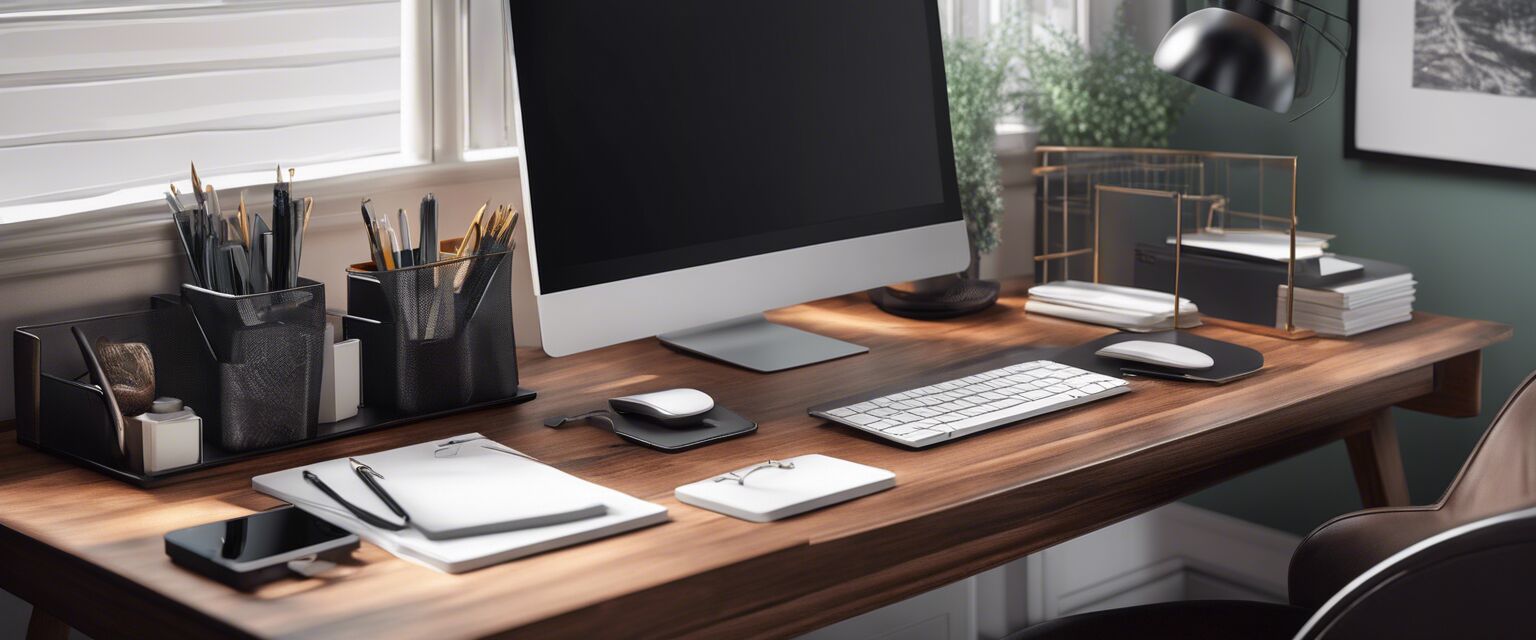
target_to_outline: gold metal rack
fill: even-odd
[[[1170,200],[1174,209],[1174,286],[1176,327],[1187,206],[1197,209],[1189,221],[1198,230],[1210,234],[1237,230],[1282,233],[1289,236],[1285,320],[1280,328],[1206,316],[1209,322],[1247,331],[1295,339],[1313,337],[1314,333],[1294,326],[1294,291],[1296,262],[1297,206],[1296,202],[1297,158],[1293,156],[1163,149],[1044,146],[1037,148],[1037,217],[1041,236],[1035,258],[1040,282],[1070,278],[1073,260],[1091,256],[1093,282],[1100,282],[1103,195],[1110,194]]]

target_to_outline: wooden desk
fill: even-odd
[[[794,635],[951,582],[1150,509],[1257,467],[1347,437],[1368,499],[1382,504],[1406,496],[1386,408],[1400,404],[1457,416],[1477,412],[1479,351],[1512,335],[1505,325],[1420,314],[1414,322],[1349,340],[1284,341],[1208,326],[1198,333],[1262,349],[1269,365],[1255,376],[1223,387],[1133,379],[1131,394],[921,451],[905,450],[808,417],[805,407],[1006,348],[1079,344],[1109,330],[1045,317],[1025,317],[1017,296],[974,318],[933,324],[882,315],[856,295],[774,312],[773,319],[870,346],[872,353],[780,374],[762,375],[679,355],[649,339],[555,361],[533,351],[522,354],[526,384],[541,394],[535,402],[369,434],[212,470],[152,492],[134,489],[5,440],[0,447],[0,585],[95,638],[202,634],[301,637],[453,638],[505,634],[521,637],[761,637]],[[170,530],[274,507],[279,503],[250,489],[251,476],[301,464],[478,431],[578,475],[669,507],[671,523],[458,576],[436,574],[364,544],[351,575],[330,581],[284,582],[245,596],[173,567],[163,552],[161,535]],[[752,525],[674,501],[673,487],[752,462],[819,451],[896,471],[894,490],[778,523]],[[697,387],[762,424],[759,434],[672,456],[630,446],[596,427],[544,428],[542,418],[591,408],[607,396],[677,386]]]

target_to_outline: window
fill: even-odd
[[[205,0],[157,0],[153,3],[104,0],[10,0],[0,8],[0,106],[0,221],[68,211],[60,203],[83,202],[150,184],[149,200],[169,181],[186,179],[188,160],[196,161],[203,176],[272,175],[272,166],[387,166],[405,163],[402,55],[402,0],[250,0],[230,3]]]
[[[275,165],[299,167],[305,180],[428,164],[513,158],[517,154],[505,0],[0,0],[0,176],[0,224],[158,200],[166,182],[186,180],[188,160],[196,162],[201,176],[222,189],[268,183]],[[1036,28],[1078,29],[1087,0],[937,0],[947,34],[976,36],[1015,11],[1028,14]]]

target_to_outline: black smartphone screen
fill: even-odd
[[[166,540],[200,556],[232,563],[250,562],[329,542],[350,535],[345,531],[293,506],[289,506],[235,519],[191,527],[166,534]]]

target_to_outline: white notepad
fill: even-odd
[[[778,461],[793,464],[793,469],[770,466],[754,471],[754,465],[676,488],[675,497],[682,502],[753,522],[767,522],[785,518],[878,492],[895,486],[895,475],[890,471],[818,454],[810,454]]]
[[[666,508],[581,479],[536,461],[479,446],[506,447],[484,440],[463,444],[451,458],[434,455],[440,442],[478,438],[480,434],[468,434],[356,457],[386,476],[381,482],[415,521],[437,527],[468,526],[505,516],[553,517],[558,523],[435,541],[416,526],[402,531],[385,531],[362,522],[301,477],[309,469],[350,502],[381,517],[392,519],[390,510],[355,477],[346,457],[255,477],[253,488],[293,504],[398,556],[449,573],[462,572],[667,521]],[[493,516],[472,513],[459,517],[427,505],[434,493],[446,504],[465,505],[465,499],[483,502],[483,509],[501,514]],[[566,509],[592,509],[593,504],[602,506],[600,515],[572,520]],[[407,475],[424,484],[411,491],[399,486]]]

